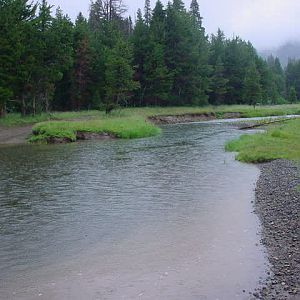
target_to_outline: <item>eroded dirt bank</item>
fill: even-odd
[[[218,117],[215,113],[211,112],[207,112],[209,113],[193,114],[171,115],[152,116],[148,118],[151,122],[158,125],[169,124],[173,124],[186,123],[195,122],[208,121],[217,119]],[[219,118],[224,119],[230,119],[241,118],[241,113],[235,112],[227,112],[229,113],[225,113],[221,116]]]
[[[255,211],[261,220],[262,226],[262,242],[266,247],[268,254],[272,273],[262,289],[253,294],[256,298],[265,300],[274,299],[294,299],[292,300],[300,299],[300,198],[300,192],[299,188],[300,182],[300,164],[284,160],[279,160],[261,165],[261,175],[256,187],[256,198]]]

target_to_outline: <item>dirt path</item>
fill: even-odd
[[[13,127],[9,128],[0,126],[0,144],[21,144],[26,143],[26,138],[30,135],[32,127],[32,125],[28,125],[24,126],[18,127]]]

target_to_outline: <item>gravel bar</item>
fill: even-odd
[[[262,242],[267,251],[270,264],[271,271],[267,280],[260,289],[253,293],[254,298],[268,300],[300,299],[300,241],[299,243],[300,231],[300,164],[294,162],[283,160],[277,160],[272,162],[260,165],[261,171],[261,175],[257,184],[256,195],[255,211],[260,219],[262,226]]]

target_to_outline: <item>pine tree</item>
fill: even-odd
[[[73,43],[74,31],[73,24],[68,16],[64,16],[60,8],[58,8],[56,12],[55,18],[53,20],[51,30],[51,43],[52,47],[51,52],[53,53],[52,62],[55,67],[57,74],[55,81],[55,85],[54,98],[52,102],[53,108],[66,110],[69,107],[71,107],[71,79],[72,67],[74,62]]]
[[[211,79],[210,89],[211,89],[210,99],[210,103],[215,105],[219,105],[224,104],[224,100],[227,92],[227,87],[228,79],[225,78],[225,69],[221,57],[219,57],[214,68],[213,75]]]
[[[294,87],[296,91],[297,97],[298,98],[300,98],[300,60],[294,60],[290,59],[285,71],[286,81],[287,90],[290,91],[291,87]]]
[[[165,26],[166,22],[166,14],[163,7],[162,3],[158,0],[153,11],[152,18],[150,26],[150,37],[149,54],[147,58],[145,69],[146,84],[147,90],[146,96],[149,104],[161,105],[165,105],[169,104],[171,93],[173,81],[173,76],[169,70],[166,65],[166,30]]]
[[[114,21],[118,21],[127,10],[122,0],[102,0],[103,6],[103,13],[105,20],[109,22]]]
[[[193,104],[202,105],[207,103],[207,93],[209,85],[209,81],[208,76],[210,69],[208,65],[208,43],[203,31],[198,26],[193,16],[184,9],[181,1],[174,1],[174,5],[168,5],[166,13],[166,53],[165,58],[169,72],[173,77],[172,98],[173,104]]]
[[[213,66],[215,66],[217,62],[218,59],[222,59],[221,60],[224,64],[225,57],[226,41],[224,32],[219,29],[218,30],[216,35],[212,34],[210,42],[209,61],[209,63]]]
[[[145,66],[146,61],[150,58],[148,55],[150,50],[149,47],[149,32],[142,16],[140,8],[137,13],[137,19],[133,34],[131,40],[133,44],[134,61],[135,71],[135,78],[140,84],[140,88],[136,92],[136,96],[138,99],[138,104],[141,106],[144,102],[144,98],[146,89]]]
[[[262,96],[262,88],[260,82],[260,76],[255,65],[253,64],[247,69],[243,84],[244,86],[244,93],[243,97],[244,99],[244,103],[255,106],[256,104],[261,102]]]
[[[184,4],[182,0],[173,0],[173,8],[178,11],[184,11],[185,9],[185,8]]]
[[[95,0],[97,1],[92,1],[90,5],[90,10],[88,22],[91,31],[96,31],[101,29],[101,25],[104,18],[104,9],[102,0]]]
[[[35,63],[33,48],[33,38],[37,35],[34,27],[35,21],[35,13],[37,6],[23,0],[16,0],[12,1],[0,1],[0,82],[0,114],[3,115],[7,106],[14,108],[16,102],[21,108],[23,116],[27,113],[26,108],[31,98],[29,94],[31,89],[32,77],[32,73]],[[9,100],[14,100],[13,102]]]
[[[134,72],[131,66],[132,58],[132,50],[128,43],[120,37],[118,41],[114,48],[108,53],[106,64],[105,78],[106,82],[105,86],[106,92],[106,112],[108,113],[114,108],[120,105],[126,105],[131,92],[138,88],[138,83],[133,80],[133,76]]]
[[[197,0],[192,0],[190,7],[190,13],[199,29],[204,30],[204,28],[202,26],[202,19],[203,19],[200,14],[199,5]]]
[[[294,103],[298,102],[297,94],[296,90],[294,86],[293,86],[291,87],[290,87],[288,100],[290,103]]]
[[[150,0],[145,0],[144,14],[144,18],[146,26],[150,27],[148,26],[150,26],[151,16],[151,5]]]
[[[89,89],[91,81],[91,53],[89,37],[88,30],[88,24],[86,20],[80,12],[77,18],[75,23],[74,44],[74,49],[75,53],[74,58],[72,88],[72,109],[78,110],[83,108],[87,108],[87,102],[89,98]]]
[[[55,63],[52,56],[56,54],[51,48],[57,46],[52,44],[51,28],[53,19],[51,15],[51,5],[48,4],[46,0],[42,0],[42,1],[39,7],[39,12],[37,20],[37,28],[38,34],[36,44],[36,54],[37,64],[34,75],[35,79],[34,94],[33,113],[37,112],[36,111],[36,106],[38,105],[40,110],[44,110],[49,113],[50,107],[50,102],[55,90],[54,87],[54,82],[59,78],[60,74],[56,74]]]

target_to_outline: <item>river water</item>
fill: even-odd
[[[253,213],[254,190],[259,171],[257,167],[235,161],[233,153],[224,153],[224,143],[242,133],[229,123],[205,122],[201,123],[164,126],[162,135],[154,138],[134,140],[118,140],[47,146],[28,146],[0,147],[0,299],[192,299],[249,299],[249,292],[258,286],[260,278],[265,278],[266,260],[263,247],[259,244],[259,221]]]

